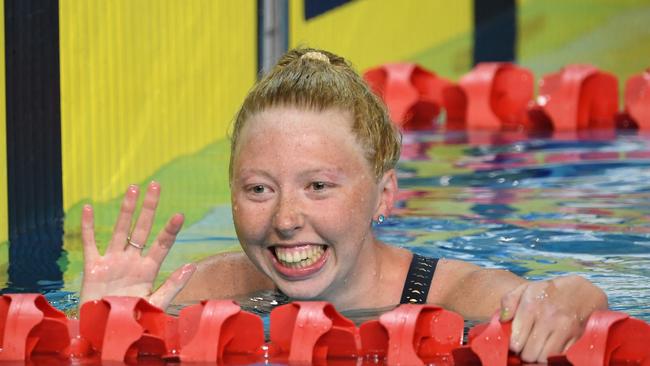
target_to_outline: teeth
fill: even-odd
[[[293,269],[302,268],[311,265],[321,257],[324,252],[323,246],[317,245],[310,245],[310,246],[297,249],[288,247],[275,247],[275,252],[276,256],[281,263],[286,266]]]

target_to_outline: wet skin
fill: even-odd
[[[278,107],[265,110],[252,117],[241,132],[239,145],[235,153],[231,186],[233,214],[237,235],[246,254],[261,271],[270,277],[281,291],[294,299],[323,299],[334,303],[343,308],[354,306],[375,280],[379,253],[375,249],[382,244],[375,241],[371,231],[371,222],[374,216],[385,212],[387,206],[381,193],[385,184],[384,180],[377,181],[363,149],[351,131],[351,115],[335,109],[317,112],[288,107]]]

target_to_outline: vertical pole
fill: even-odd
[[[288,49],[288,0],[258,0],[258,71],[260,74],[269,70]]]
[[[62,284],[62,272],[57,263],[62,253],[63,226],[60,99],[59,42],[58,0],[4,0],[5,20],[6,103],[7,169],[9,242],[9,284],[5,292],[34,292],[60,288]]]
[[[516,7],[515,0],[474,0],[474,40],[473,63],[475,65],[480,62],[499,61],[515,61],[516,30],[517,26],[516,19]]]

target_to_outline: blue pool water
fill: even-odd
[[[532,280],[567,274],[578,274],[586,277],[604,289],[609,297],[611,309],[623,311],[650,322],[650,137],[636,134],[551,138],[507,139],[502,136],[430,133],[405,134],[403,157],[399,164],[400,199],[392,216],[375,230],[381,239],[425,255],[461,259],[486,267],[507,269]],[[237,245],[229,216],[229,207],[217,207],[199,223],[184,229],[164,269],[171,270],[185,258]],[[283,300],[267,293],[239,299],[245,307],[264,311]],[[59,291],[48,293],[48,298],[62,309],[76,306],[76,295]]]
[[[405,155],[410,156],[400,163],[399,179],[404,198],[399,209],[386,225],[377,228],[380,238],[409,247],[422,254],[462,259],[486,267],[507,269],[532,280],[543,279],[558,275],[577,274],[584,276],[604,289],[609,297],[611,309],[623,311],[650,322],[650,139],[646,136],[633,134],[603,137],[597,135],[559,139],[529,139],[522,141],[488,143],[490,136],[474,136],[475,143],[462,142],[473,138],[463,135],[418,134],[405,136]]]

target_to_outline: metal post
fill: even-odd
[[[258,71],[261,74],[269,70],[288,49],[288,0],[258,0],[258,38]]]

